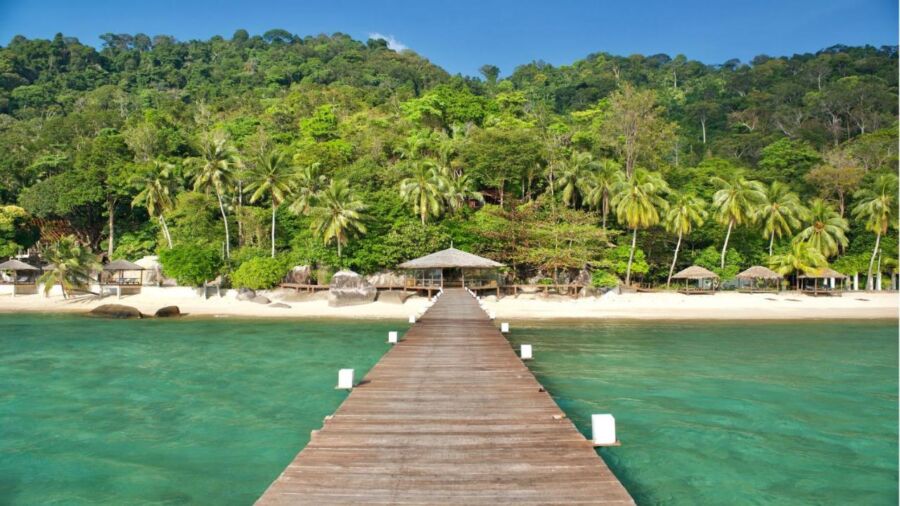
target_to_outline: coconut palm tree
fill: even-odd
[[[584,181],[585,188],[582,191],[584,195],[584,202],[591,207],[600,209],[602,218],[602,229],[606,232],[607,219],[610,208],[610,201],[616,184],[622,180],[624,176],[621,169],[621,165],[613,160],[606,159],[596,163],[596,170],[591,172]]]
[[[806,271],[810,271],[827,266],[827,260],[820,250],[809,243],[800,241],[796,241],[792,243],[790,250],[784,253],[770,256],[768,262],[771,269],[784,276],[790,275],[792,273],[797,273],[795,282],[798,289],[799,287],[799,274]]]
[[[443,212],[445,204],[445,193],[448,183],[429,162],[420,162],[412,166],[412,175],[401,181],[400,188],[401,197],[412,207],[413,212],[419,216],[423,225],[429,216],[437,217]]]
[[[289,206],[289,210],[299,215],[308,214],[314,202],[315,196],[319,194],[328,184],[328,180],[324,174],[320,163],[316,162],[296,171],[292,179],[292,188],[290,192],[293,200]]]
[[[667,231],[678,236],[667,280],[667,288],[670,284],[676,264],[683,236],[690,234],[694,228],[702,225],[707,216],[705,208],[705,201],[690,193],[673,194],[667,211],[663,220]]]
[[[626,271],[626,285],[630,285],[630,276],[636,245],[637,233],[639,229],[648,228],[660,222],[660,211],[664,211],[667,207],[667,203],[661,195],[669,191],[668,186],[659,174],[640,169],[633,174],[632,178],[623,180],[616,184],[612,204],[614,208],[619,222],[633,230],[631,249]]]
[[[188,159],[188,164],[194,167],[194,189],[206,191],[213,190],[217,197],[220,210],[224,222],[225,240],[225,254],[226,258],[230,257],[230,236],[227,216],[224,204],[224,194],[233,186],[234,172],[241,164],[236,151],[222,131],[210,134],[206,134],[201,137],[198,148],[201,156]]]
[[[559,174],[558,182],[561,192],[563,203],[570,206],[575,206],[582,200],[586,182],[595,166],[592,155],[587,152],[573,152],[567,162],[563,166]]]
[[[444,199],[451,210],[455,212],[464,207],[469,200],[474,200],[483,203],[484,199],[483,194],[475,190],[474,182],[470,179],[468,175],[453,169],[446,165],[441,167],[439,174],[445,184]]]
[[[275,258],[275,229],[277,209],[290,193],[294,169],[283,154],[273,150],[259,156],[259,158],[247,175],[249,181],[246,187],[247,192],[252,192],[249,202],[254,203],[268,193],[271,201],[271,257]]]
[[[896,227],[897,225],[894,215],[897,205],[898,178],[892,174],[886,174],[878,177],[871,188],[860,190],[853,195],[858,201],[852,212],[854,218],[864,221],[866,229],[876,234],[876,240],[872,255],[869,263],[867,275],[867,290],[873,290],[873,279],[872,275],[875,259],[880,247],[881,238],[891,226]]]
[[[791,235],[801,224],[801,220],[807,212],[796,193],[792,192],[787,185],[778,181],[773,181],[766,191],[764,204],[759,210],[759,218],[763,225],[763,237],[769,239],[769,257],[773,254],[774,241],[776,237],[780,238]]]
[[[357,234],[365,234],[367,229],[364,223],[367,217],[364,213],[366,207],[350,188],[346,180],[334,179],[316,198],[310,212],[313,218],[312,227],[322,238],[326,245],[334,239],[337,245],[338,258],[342,257],[342,245],[347,243],[350,236]]]
[[[728,226],[721,254],[720,268],[724,268],[725,259],[729,238],[734,227],[751,222],[757,215],[757,208],[765,199],[765,189],[761,182],[746,179],[738,173],[727,179],[716,177],[712,178],[712,182],[721,188],[713,195],[713,205],[716,210],[716,221]]]
[[[819,251],[827,258],[832,257],[849,244],[845,234],[849,227],[847,220],[841,217],[835,209],[823,199],[817,198],[812,201],[808,211],[809,225],[798,233],[794,240],[806,242]]]
[[[38,282],[43,285],[43,291],[47,295],[55,284],[60,284],[64,298],[68,298],[72,291],[76,289],[85,289],[89,283],[91,271],[99,267],[99,263],[96,257],[87,246],[82,244],[73,236],[65,236],[52,245],[44,249],[41,254],[51,265],[43,273]]]
[[[172,195],[173,191],[172,169],[173,165],[163,161],[155,160],[150,165],[147,171],[139,177],[137,183],[141,190],[132,200],[132,207],[143,206],[147,209],[149,215],[158,220],[169,248],[174,245],[165,220],[164,213],[173,207]]]

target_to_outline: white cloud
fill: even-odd
[[[378,32],[369,33],[369,38],[374,39],[379,39],[387,41],[388,48],[398,52],[408,49],[408,47],[395,38],[393,35],[384,35]]]

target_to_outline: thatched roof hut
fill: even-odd
[[[744,279],[755,280],[759,279],[764,280],[778,280],[783,279],[783,276],[763,266],[753,266],[736,275],[736,279]]]
[[[486,258],[456,249],[451,247],[422,257],[405,262],[398,266],[402,269],[442,269],[449,268],[472,269],[491,269],[504,266],[502,264]]]
[[[702,267],[694,265],[696,266],[691,266],[677,273],[672,276],[673,279],[718,279],[719,277],[717,274]]]
[[[129,261],[125,260],[119,259],[110,262],[104,265],[102,269],[109,272],[112,271],[143,271],[144,267]]]
[[[16,259],[12,259],[7,261],[0,264],[0,271],[39,271],[40,269],[23,262]]]
[[[814,270],[806,271],[798,277],[801,279],[827,279],[831,278],[838,279],[846,279],[847,276],[832,269],[828,267]]]

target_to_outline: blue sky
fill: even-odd
[[[0,44],[6,44],[16,33],[32,38],[48,38],[61,31],[86,43],[99,46],[99,35],[106,32],[174,35],[178,40],[204,39],[216,34],[228,37],[240,27],[255,35],[277,27],[302,35],[342,32],[364,41],[373,33],[392,39],[398,47],[408,47],[451,72],[475,75],[482,63],[496,64],[506,76],[518,65],[540,59],[558,65],[570,63],[593,52],[603,51],[619,55],[667,53],[680,54],[709,63],[721,63],[734,57],[746,62],[757,54],[780,55],[815,51],[832,45],[897,45],[898,0],[733,0],[571,1],[453,0],[448,2],[395,0],[371,1],[327,0],[305,1],[169,0],[133,2],[126,0],[0,0]]]

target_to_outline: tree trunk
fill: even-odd
[[[339,262],[342,257],[341,243],[341,239],[338,235],[336,238],[337,242],[337,249],[339,258]],[[341,264],[341,268],[343,267]]]
[[[772,256],[773,252],[773,247],[775,235],[774,232],[771,234],[768,252],[770,257]]]
[[[271,257],[274,258],[275,256],[275,229],[276,209],[276,205],[273,199],[272,206],[271,231]]]
[[[501,182],[499,187],[500,199],[500,205],[501,209],[503,209],[504,203],[504,196],[505,180]]]
[[[242,218],[243,212],[242,214],[243,205],[242,207],[243,199],[242,180],[238,180],[238,211],[237,215],[238,235],[238,240],[239,246],[243,246],[244,240],[243,235]]]
[[[682,233],[679,233],[677,242],[676,247],[674,251],[673,259],[668,276],[667,281],[667,289],[670,285],[671,281],[673,275],[677,260],[680,247],[682,240]]]
[[[704,145],[707,143],[706,123],[706,119],[702,117],[701,121],[702,133],[702,141]]]
[[[839,203],[840,217],[843,218],[845,213],[845,199],[844,192],[842,191],[838,191]]]
[[[172,239],[163,215],[159,215],[159,219],[163,232],[165,238],[166,238],[169,249],[173,247]]]
[[[224,225],[225,239],[225,257],[226,259],[230,258],[230,236],[229,229],[226,212],[224,206],[221,193],[217,191],[216,193],[221,214],[223,218]]]
[[[727,247],[731,232],[734,224],[734,220],[733,219],[729,221],[729,225],[727,231],[721,254],[720,268],[724,269]]]
[[[606,232],[607,226],[607,218],[609,210],[609,201],[608,196],[604,194],[602,200],[602,228],[604,232]]]
[[[626,286],[630,286],[630,278],[633,259],[636,247],[636,242],[637,228],[634,228],[631,249],[627,266],[626,274],[626,278],[625,282]]]
[[[114,231],[115,215],[115,209],[116,199],[112,198],[107,200],[108,206],[108,212],[109,216],[108,220],[109,232],[108,249],[107,254],[109,260],[113,260],[112,259],[114,248],[115,235]]]
[[[873,281],[872,276],[875,259],[877,255],[880,245],[880,241],[881,233],[877,232],[876,241],[870,261],[867,274],[866,289],[871,291],[873,288]]]

